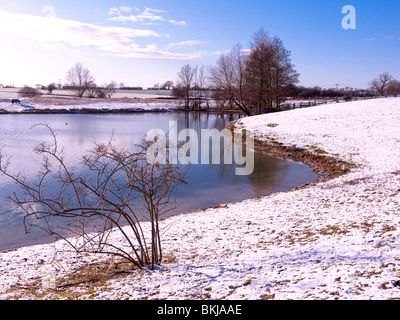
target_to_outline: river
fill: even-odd
[[[45,123],[55,130],[59,146],[65,148],[66,163],[73,166],[79,166],[79,161],[93,146],[93,142],[107,142],[113,134],[117,147],[132,148],[152,129],[158,128],[168,132],[170,121],[176,121],[180,129],[189,128],[198,132],[202,129],[215,129],[222,130],[231,121],[236,120],[234,116],[203,113],[169,112],[147,112],[130,114],[74,114],[0,115],[0,144],[4,153],[11,156],[10,170],[21,173],[29,179],[34,179],[40,168],[41,159],[33,152],[33,148],[42,141],[49,141],[49,131],[42,126],[32,127],[39,123]],[[312,170],[303,164],[270,156],[255,154],[254,161],[254,172],[250,175],[239,176],[235,174],[236,165],[200,164],[191,166],[189,184],[179,188],[176,196],[178,207],[168,214],[171,215],[261,196],[293,188],[314,181],[316,177]],[[0,213],[0,245],[0,250],[8,250],[23,246],[50,242],[52,239],[40,229],[34,229],[28,234],[24,234],[21,212],[8,212],[12,204],[5,198],[17,189],[15,184],[4,176],[0,180]]]

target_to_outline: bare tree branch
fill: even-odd
[[[149,164],[146,160],[147,142],[140,143],[134,152],[116,147],[110,138],[109,143],[95,143],[93,150],[82,158],[80,172],[67,166],[64,155],[65,149],[59,147],[56,135],[48,124],[37,124],[48,129],[53,143],[42,142],[34,150],[42,159],[42,166],[34,182],[30,181],[19,173],[9,173],[10,160],[0,151],[0,173],[15,181],[22,191],[22,195],[13,194],[9,198],[16,207],[24,213],[24,223],[27,233],[32,226],[36,226],[59,238],[64,239],[75,251],[115,255],[123,257],[139,268],[153,268],[162,261],[162,252],[159,219],[162,214],[174,207],[173,195],[178,185],[188,183],[188,166],[165,164]],[[124,240],[122,245],[111,242],[110,234],[117,231]],[[72,235],[79,236],[79,240],[73,240]],[[40,223],[31,223],[32,219],[36,221]],[[144,212],[144,217],[139,213]]]

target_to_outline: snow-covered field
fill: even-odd
[[[126,110],[130,109],[141,110],[164,110],[177,108],[178,104],[174,101],[166,103],[164,102],[130,102],[108,101],[102,101],[84,104],[44,104],[21,100],[21,104],[13,104],[7,99],[0,100],[0,112],[3,110],[7,112],[17,113],[29,111],[42,110],[66,110],[70,111],[91,110],[110,111],[115,110]]]
[[[53,298],[96,299],[331,299],[383,299],[400,298],[400,151],[400,99],[390,98],[329,105],[240,119],[244,126],[255,131],[257,138],[262,141],[275,140],[282,143],[319,151],[354,164],[350,173],[323,183],[259,198],[168,218],[162,222],[164,254],[169,262],[153,271],[140,271],[95,283],[88,283],[57,290],[43,290],[40,281],[47,274],[44,268],[51,264],[57,269],[57,282],[65,275],[96,260],[92,257],[64,252],[64,242],[24,248],[0,254],[0,298],[23,299]]]
[[[5,89],[0,89],[0,112],[20,113],[21,112],[38,111],[46,109],[55,111],[57,110],[78,111],[84,109],[105,111],[110,110],[125,110],[129,109],[146,110],[164,110],[176,108],[180,105],[175,101],[157,101],[157,100],[170,97],[169,91],[161,90],[159,95],[156,90],[131,91],[119,90],[113,95],[112,99],[102,99],[76,98],[73,91],[59,90],[55,90],[51,96],[42,91],[43,99],[39,97],[34,99],[17,97],[19,88],[7,88]],[[10,99],[19,99],[22,104],[12,104]],[[95,102],[90,101],[95,99]]]
[[[114,98],[134,98],[151,99],[167,97],[171,97],[171,91],[167,90],[117,90],[113,97]],[[7,98],[9,99],[18,98],[19,95],[18,92],[21,88],[0,88],[0,98]],[[58,96],[71,97],[75,96],[74,91],[64,90],[59,90],[57,89],[53,91],[52,95],[50,95],[44,90],[38,90],[46,97],[51,97]]]

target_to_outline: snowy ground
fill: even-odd
[[[45,104],[21,100],[21,104],[12,104],[9,99],[0,99],[0,114],[2,110],[8,112],[17,113],[29,111],[42,110],[66,110],[70,111],[72,110],[76,111],[85,110],[99,110],[103,111],[114,110],[126,110],[130,109],[143,110],[156,110],[154,109],[163,110],[177,108],[178,104],[174,101],[168,102],[146,102],[148,101],[138,102],[104,101],[82,104]]]
[[[237,299],[383,299],[400,298],[400,168],[400,138],[398,125],[400,118],[400,99],[390,98],[329,105],[241,119],[243,126],[255,130],[257,138],[264,142],[274,140],[289,145],[295,145],[337,157],[355,165],[350,173],[330,181],[257,199],[250,200],[168,218],[162,222],[164,253],[170,262],[153,271],[140,271],[95,283],[78,285],[58,290],[43,290],[40,281],[46,273],[43,269],[51,263],[57,270],[57,281],[67,274],[94,261],[92,257],[64,252],[65,244],[60,241],[54,244],[30,247],[0,254],[0,298],[45,299]]]
[[[116,98],[136,98],[149,99],[167,97],[171,96],[171,90],[159,90],[161,91],[155,90],[117,90],[115,94],[111,97]],[[39,90],[44,97],[55,97],[60,96],[73,98],[76,95],[74,91],[66,90],[59,90],[57,89],[52,92],[52,95],[49,95],[47,91],[43,90]],[[18,98],[19,95],[18,92],[21,88],[0,88],[0,98],[7,98],[9,99]]]

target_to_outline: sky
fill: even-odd
[[[396,78],[400,80],[400,1],[352,0],[250,0],[246,1],[226,0],[205,0],[199,1],[185,0],[114,0],[110,1],[96,0],[89,1],[83,0],[0,0],[0,84],[17,86],[56,83],[65,83],[68,70],[79,61],[89,69],[99,85],[112,81],[130,86],[141,86],[145,88],[170,80],[176,82],[179,69],[185,64],[210,66],[215,64],[221,54],[230,50],[237,43],[248,49],[253,34],[262,27],[273,36],[277,35],[292,54],[292,62],[300,74],[299,85],[328,88],[343,87],[366,88],[369,82],[380,73],[389,72]],[[348,11],[341,12],[346,5],[352,5],[355,13]],[[343,27],[355,21],[352,30]]]

